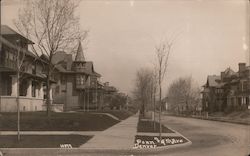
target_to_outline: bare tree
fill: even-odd
[[[16,57],[17,62],[16,66],[17,78],[17,92],[16,90],[17,94],[16,96],[17,106],[17,133],[18,141],[20,141],[20,92],[19,87],[20,89],[20,84],[21,72],[25,57],[25,52],[24,50],[21,54],[21,49],[20,40],[17,40],[16,46],[17,48],[17,59]]]
[[[188,113],[196,111],[199,106],[200,108],[200,90],[199,86],[195,84],[193,79],[191,78],[193,77],[181,77],[173,82],[170,86],[168,90],[167,96],[169,100],[168,103],[170,107],[168,108],[172,111],[174,111],[178,113],[184,113],[184,112]]]
[[[145,114],[145,110],[151,107],[152,102],[153,98],[153,90],[154,86],[153,79],[153,71],[148,68],[142,68],[138,70],[136,76],[136,80],[134,94],[135,98],[141,103],[140,107],[142,108],[140,109],[143,116],[144,118]]]
[[[153,111],[154,115],[153,113],[154,117],[153,115],[154,131],[156,128],[156,119],[155,121],[156,115],[155,117],[156,111],[156,100],[157,86],[157,78],[158,80],[157,75],[157,70],[156,65],[153,71],[152,80],[152,85],[153,89],[152,87],[153,91],[152,89],[153,95]]]
[[[26,0],[24,8],[20,10],[18,19],[15,23],[17,28],[21,33],[23,35],[37,44],[30,45],[32,50],[37,56],[42,54],[47,57],[47,63],[45,64],[47,77],[46,80],[46,93],[47,115],[50,116],[51,99],[50,94],[51,83],[52,75],[56,65],[52,61],[53,57],[57,51],[64,51],[73,52],[72,48],[75,48],[76,44],[79,40],[83,40],[87,38],[88,31],[82,32],[79,27],[79,18],[74,15],[75,11],[80,1],[70,0],[40,0],[30,1]]]
[[[173,44],[173,40],[168,40],[163,42],[162,42],[158,45],[155,48],[156,51],[157,65],[158,78],[159,94],[159,101],[160,105],[159,112],[159,136],[161,140],[162,128],[161,120],[162,106],[162,83],[165,77],[167,69],[169,57],[169,55],[172,50]]]

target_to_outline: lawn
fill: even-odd
[[[159,132],[159,128],[160,126],[158,122],[155,123],[155,130],[154,127],[154,122],[149,120],[139,120],[137,127],[137,132],[142,132],[157,133]],[[175,133],[163,125],[162,126],[162,132],[165,133]]]
[[[46,112],[22,112],[21,115],[21,122],[20,127],[22,131],[101,131],[106,129],[120,122],[106,115],[89,113],[85,113],[81,112],[77,113],[56,113],[52,112],[50,117],[49,118],[46,116]],[[15,131],[17,128],[17,113],[1,113],[0,116],[0,130],[5,131],[10,131],[8,130]]]
[[[17,141],[17,136],[15,135],[0,135],[0,148],[59,148],[65,146],[69,148],[72,147],[78,147],[83,144],[87,142],[88,140],[92,138],[92,136],[72,135],[22,135],[21,138],[20,142]]]

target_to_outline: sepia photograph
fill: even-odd
[[[157,156],[250,156],[250,0],[0,0],[0,156],[138,156],[142,155]]]

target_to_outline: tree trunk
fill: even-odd
[[[20,140],[20,103],[19,94],[20,80],[19,81],[20,77],[20,71],[17,71],[17,96],[16,100],[17,104],[17,136],[19,142]],[[19,67],[19,64],[18,65]]]
[[[90,103],[89,94],[89,89],[88,87],[87,94],[87,111],[89,111],[89,101]]]
[[[51,100],[50,93],[50,70],[48,70],[47,75],[47,80],[46,85],[47,83],[46,92],[46,96],[47,94],[46,100],[47,112],[47,116],[50,117],[51,106],[51,102],[50,98]]]
[[[85,98],[86,94],[86,91],[84,89],[83,94],[83,105],[84,103],[83,107],[84,113],[86,110],[86,96]]]
[[[159,76],[159,100],[160,104],[159,113],[159,131],[160,129],[159,136],[161,141],[162,137],[162,131],[161,118],[161,114],[162,110],[161,105],[162,104],[161,99],[162,94],[161,81],[161,71],[160,69]]]
[[[156,123],[155,118],[155,110],[156,112],[155,105],[155,99],[156,93],[154,92],[156,92],[154,87],[154,91],[153,95],[154,93],[153,98],[153,105],[154,109],[153,107],[154,115],[153,113],[154,117],[153,115],[154,121],[153,120],[154,125],[154,132],[156,128],[156,124],[155,121]]]
[[[160,96],[160,100],[159,98],[160,105],[159,112],[159,126],[160,132],[159,135],[161,141],[162,138],[162,131],[161,118],[161,114],[162,110],[161,105],[162,104],[161,99],[161,95],[162,89],[160,84],[160,94],[159,92]]]

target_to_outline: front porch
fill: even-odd
[[[241,94],[243,95],[231,95],[227,97],[227,107],[235,109],[239,109],[239,110],[243,109],[241,110],[247,109],[250,104],[249,102],[250,96],[246,94]]]
[[[32,76],[26,76],[20,80],[19,95],[20,106],[20,110],[21,112],[32,111],[42,111],[46,110],[45,98],[46,96],[44,93],[44,81],[36,77]],[[0,87],[0,112],[16,112],[17,110],[17,87],[18,89],[17,82],[17,76],[12,73],[0,73],[0,85],[3,87]],[[52,98],[52,88],[50,91],[50,95]]]

